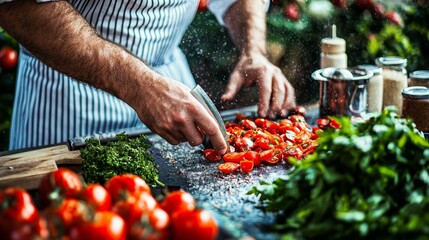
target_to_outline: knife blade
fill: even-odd
[[[215,119],[220,129],[227,146],[229,145],[227,136],[226,129],[223,119],[212,100],[211,99],[206,92],[202,89],[200,85],[197,84],[191,91],[191,93],[211,114]]]

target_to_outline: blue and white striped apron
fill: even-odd
[[[54,144],[65,142],[68,138],[112,131],[116,129],[143,125],[132,108],[122,101],[109,94],[66,76],[48,67],[21,47],[10,140],[10,150],[16,149]],[[136,1],[104,0],[69,0],[70,4],[104,37],[123,46],[142,59],[153,69],[163,75],[181,82],[190,87],[194,87],[195,83],[184,55],[178,46],[187,28],[195,16],[198,0],[158,0]]]

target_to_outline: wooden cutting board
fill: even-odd
[[[5,188],[10,186],[23,188],[28,190],[37,189],[39,185],[41,178],[48,173],[57,170],[60,165],[81,164],[82,160],[80,157],[80,150],[70,151],[66,145],[59,145],[50,147],[18,153],[2,156],[0,158],[0,189]]]

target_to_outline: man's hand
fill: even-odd
[[[146,82],[131,90],[131,95],[133,100],[130,99],[132,106],[136,111],[143,122],[154,132],[158,134],[172,144],[178,144],[181,142],[189,142],[190,145],[195,146],[200,145],[204,139],[204,134],[208,136],[217,152],[222,155],[226,152],[227,146],[219,127],[215,120],[199,101],[190,93],[190,89],[184,85],[176,81],[161,76],[157,76],[152,84],[148,86]]]
[[[290,109],[296,106],[294,89],[278,67],[269,62],[267,58],[259,53],[252,56],[242,56],[231,75],[230,79],[225,92],[221,99],[223,101],[231,101],[243,87],[250,87],[254,85],[258,86],[259,95],[258,110],[258,114],[262,117],[266,117],[273,118],[278,115],[285,117],[287,113],[287,109]]]
[[[273,118],[277,115],[285,116],[288,109],[295,107],[295,96],[293,87],[288,81],[279,68],[272,64],[266,57],[266,14],[264,10],[265,6],[265,1],[259,0],[237,0],[229,9],[224,17],[225,24],[235,44],[239,47],[241,54],[239,61],[232,74],[224,95],[222,96],[222,100],[227,101],[232,100],[242,88],[257,85],[259,91],[258,114],[262,117],[268,117]]]

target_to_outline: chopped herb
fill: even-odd
[[[92,138],[86,140],[86,147],[81,150],[81,156],[83,160],[81,168],[84,179],[87,183],[99,183],[103,184],[112,177],[118,175],[128,173],[137,175],[141,177],[150,185],[163,185],[158,179],[158,166],[155,162],[153,157],[148,150],[149,146],[145,141],[148,138],[144,135],[137,138],[131,139],[124,133],[116,135],[118,140],[109,142],[105,145],[102,145],[99,140]]]
[[[284,239],[428,239],[429,233],[429,142],[417,131],[413,122],[409,119],[398,119],[395,109],[386,108],[380,115],[362,123],[352,123],[348,117],[337,118],[342,126],[339,130],[329,129],[322,133],[314,154],[301,161],[291,159],[295,164],[294,170],[288,175],[281,176],[272,182],[261,181],[259,185],[253,187],[249,194],[260,195],[261,204],[268,210],[278,213],[277,221],[273,227],[284,234]]]

